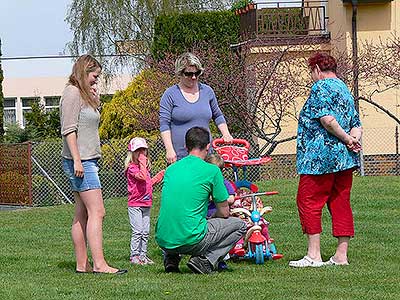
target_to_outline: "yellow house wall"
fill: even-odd
[[[400,33],[400,24],[399,20],[400,12],[400,0],[395,0],[385,4],[366,4],[358,6],[357,25],[358,46],[360,50],[364,41],[373,42],[384,41],[388,39],[395,33]],[[395,136],[396,122],[381,111],[365,102],[360,101],[360,115],[364,130],[363,146],[365,154],[390,154],[395,153],[396,149]],[[328,29],[331,34],[331,45],[333,49],[338,49],[341,52],[347,52],[350,56],[352,53],[352,6],[344,3],[340,0],[329,0],[328,4],[327,13],[329,18]],[[398,89],[392,89],[376,97],[378,103],[391,111],[394,115],[400,118],[400,102]],[[278,146],[273,154],[278,154],[295,153],[297,144],[293,141]],[[284,129],[280,137],[283,138],[296,134],[298,124],[294,121],[290,121]],[[334,50],[331,52],[335,55]]]

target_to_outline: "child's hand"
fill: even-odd
[[[158,183],[162,181],[165,173],[165,170],[163,170],[159,171],[152,179],[151,178],[152,184],[154,184]]]
[[[158,182],[162,181],[165,173],[165,170],[162,170],[158,172],[154,177],[158,179]]]
[[[237,208],[242,207],[241,199],[235,199],[232,205],[232,208]]]
[[[146,155],[145,155],[142,153],[140,153],[138,158],[139,164],[142,164],[146,166],[147,164],[147,159]]]

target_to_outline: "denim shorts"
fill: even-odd
[[[82,160],[82,163],[84,171],[84,177],[76,177],[74,174],[74,164],[73,160],[63,158],[63,168],[70,181],[73,192],[81,192],[89,190],[97,189],[101,189],[101,185],[100,180],[98,174],[99,167],[98,166],[98,159]]]

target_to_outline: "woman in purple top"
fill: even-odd
[[[166,160],[170,164],[188,155],[185,145],[184,138],[187,131],[192,127],[197,126],[209,129],[209,123],[212,118],[222,135],[223,139],[228,142],[233,139],[229,131],[223,114],[220,109],[214,92],[211,87],[205,84],[199,83],[198,79],[204,70],[198,58],[191,53],[184,53],[175,61],[175,72],[179,79],[179,83],[168,88],[164,93],[160,102],[160,110],[159,115],[161,136],[166,149]]]

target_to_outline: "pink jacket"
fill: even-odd
[[[147,161],[139,161],[139,165],[131,163],[125,173],[126,178],[127,176],[128,194],[128,206],[133,207],[152,207],[152,185],[162,181],[164,173],[164,170],[159,172],[159,173],[151,179],[150,174],[146,167]]]

